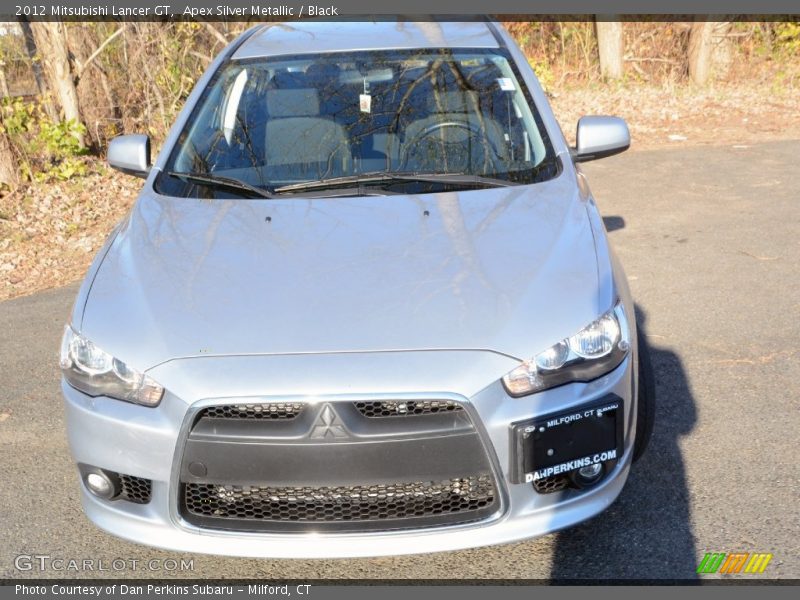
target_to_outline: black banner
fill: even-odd
[[[691,20],[697,16],[724,15],[753,20],[774,20],[800,14],[800,3],[792,0],[766,0],[757,3],[738,0],[723,2],[716,0],[677,0],[659,5],[635,0],[608,0],[601,5],[591,0],[538,1],[522,0],[498,0],[488,4],[474,0],[405,0],[399,4],[369,2],[362,0],[321,0],[315,3],[305,3],[286,0],[279,2],[268,0],[195,0],[191,1],[105,0],[0,0],[0,22],[24,19],[35,21],[138,21],[182,20],[239,21],[289,20],[312,18],[360,20],[394,18],[399,12],[416,20],[442,18],[461,20],[484,17],[487,10],[508,19],[541,20],[582,20],[594,17],[602,7],[603,17],[613,20]]]

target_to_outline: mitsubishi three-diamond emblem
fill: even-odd
[[[311,438],[316,439],[345,439],[350,437],[348,433],[344,427],[336,414],[330,405],[326,404],[320,414],[311,432]]]

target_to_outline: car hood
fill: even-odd
[[[92,282],[79,327],[97,345],[142,370],[177,357],[243,354],[272,354],[455,349],[487,350],[525,359],[581,328],[609,307],[598,307],[597,257],[586,207],[573,178],[564,175],[536,185],[437,194],[318,199],[212,200],[163,197],[145,189],[119,230]]]

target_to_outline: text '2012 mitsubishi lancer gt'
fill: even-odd
[[[625,278],[578,163],[625,151],[631,141],[624,121],[613,117],[584,117],[578,122],[576,147],[569,148],[534,73],[506,31],[492,22],[398,22],[295,22],[290,27],[258,26],[242,34],[212,64],[195,88],[151,168],[149,138],[132,134],[113,139],[108,152],[110,166],[146,179],[139,198],[96,257],[84,281],[63,338],[60,362],[70,445],[80,475],[84,512],[100,527],[125,539],[176,550],[246,556],[291,557],[365,556],[450,550],[527,539],[571,526],[604,511],[620,493],[632,463],[644,450],[654,418],[652,380]]]

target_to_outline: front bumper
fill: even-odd
[[[456,380],[442,383],[457,392],[440,392],[434,376],[456,353],[432,353],[398,353],[393,356],[295,357],[291,362],[315,362],[316,390],[306,384],[304,395],[291,394],[288,376],[279,382],[278,374],[297,372],[288,363],[276,364],[276,357],[203,358],[169,362],[154,376],[170,390],[159,407],[152,409],[103,398],[91,398],[63,383],[70,444],[75,462],[152,480],[152,496],[147,504],[97,499],[82,486],[82,503],[87,516],[103,530],[132,541],[178,551],[253,557],[313,558],[391,555],[452,550],[511,542],[555,532],[597,515],[614,501],[624,485],[630,466],[635,429],[634,379],[631,356],[609,374],[592,382],[571,384],[522,398],[509,398],[499,381],[481,389],[479,376],[471,377],[465,373],[506,372],[510,359],[482,351],[456,357],[467,370]],[[200,408],[256,398],[264,402],[349,402],[363,400],[413,400],[434,398],[459,402],[467,411],[482,442],[496,482],[499,499],[495,510],[478,521],[441,526],[387,531],[352,530],[333,533],[319,530],[289,533],[226,531],[198,527],[184,520],[179,511],[181,463],[191,418]],[[585,490],[571,489],[551,494],[538,494],[529,483],[512,483],[510,425],[543,414],[576,408],[612,393],[624,400],[624,453],[601,482]],[[336,363],[359,364],[361,358],[365,369],[390,392],[371,393],[376,382],[337,376],[342,381],[361,381],[358,388],[349,383],[338,386],[325,374],[341,372]],[[278,394],[264,395],[254,381],[273,380]],[[237,381],[233,395],[221,393],[230,381]]]

